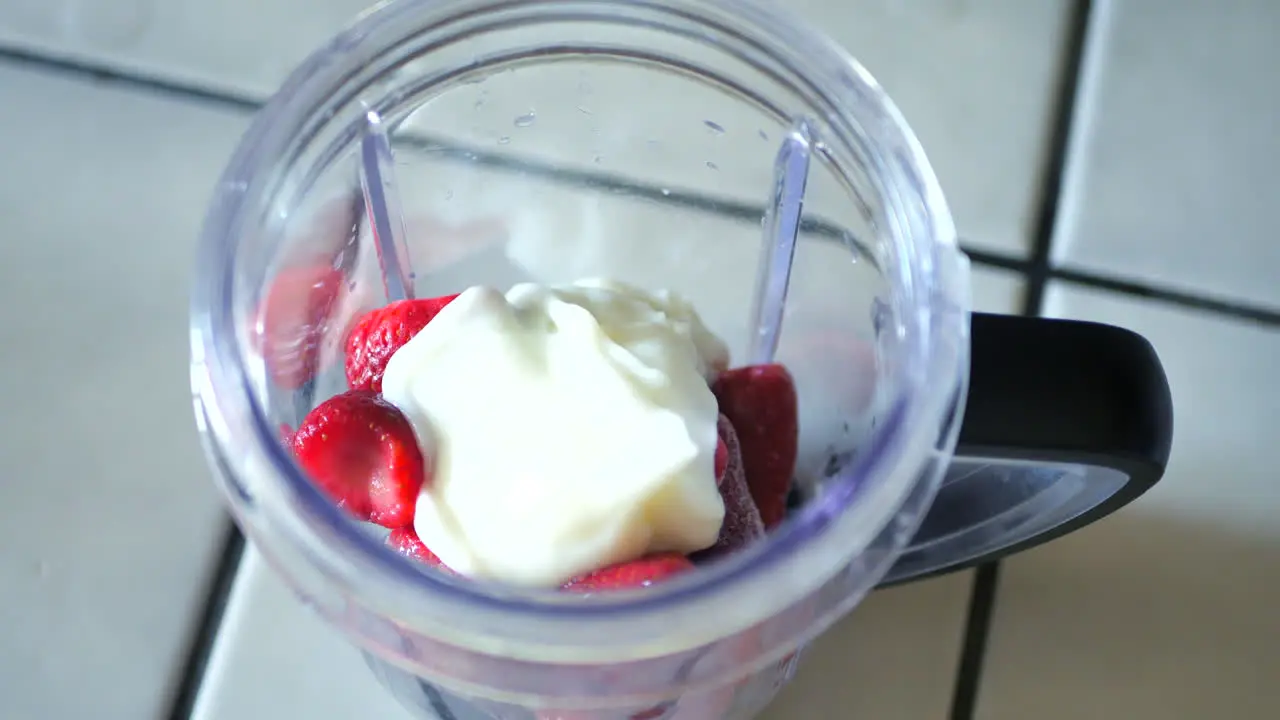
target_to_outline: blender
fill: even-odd
[[[794,672],[805,645],[875,588],[965,568],[1046,541],[1115,511],[1155,484],[1167,463],[1173,422],[1167,380],[1150,344],[1130,331],[1097,324],[970,313],[967,267],[943,193],[918,142],[882,88],[842,48],[782,10],[758,0],[401,0],[375,7],[297,69],[248,129],[218,185],[204,228],[192,301],[192,381],[196,417],[215,476],[239,525],[298,597],[364,653],[374,673],[401,702],[425,718],[708,718],[748,718],[759,712]],[[688,298],[738,363],[774,360],[795,377],[801,427],[793,506],[785,523],[752,547],[643,593],[582,598],[474,583],[411,564],[385,547],[378,529],[351,521],[306,478],[280,439],[318,403],[343,389],[341,339],[360,315],[399,297],[444,295],[475,285],[555,284],[600,276]],[[318,265],[341,273],[342,296],[317,319],[304,304],[280,309],[267,327],[256,312],[277,277]],[[279,373],[281,351],[314,346],[314,376]]]

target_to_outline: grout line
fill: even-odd
[[[1064,158],[1080,157],[1096,125],[1099,89],[1107,61],[1106,39],[1111,36],[1111,21],[1114,13],[1110,0],[1096,0],[1087,11],[1084,31],[1085,35],[1075,68],[1073,106],[1069,120],[1070,130],[1061,140],[1064,144]],[[1054,267],[1065,253],[1067,243],[1076,228],[1080,214],[1084,188],[1087,178],[1087,163],[1080,161],[1065,161],[1058,177],[1056,221],[1051,227],[1052,241],[1046,252],[1046,262]]]
[[[994,252],[974,248],[961,241],[961,249],[969,258],[972,265],[1015,272],[1024,275],[1029,275],[1029,261],[1025,259]]]
[[[1087,287],[1119,294],[1138,297],[1251,322],[1270,327],[1280,327],[1280,311],[1265,308],[1254,305],[1213,298],[1131,280],[1126,280],[1088,272],[1059,267],[1051,270],[1049,274],[1054,279]]]
[[[980,688],[980,677],[984,666],[992,617],[994,613],[1000,568],[999,561],[979,566],[974,572],[965,630],[962,643],[956,685],[954,689],[950,713],[952,719],[973,717]],[[972,678],[971,682],[963,682],[964,678]]]
[[[1034,230],[1034,243],[1028,269],[1030,285],[1027,291],[1023,314],[1037,316],[1042,312],[1045,290],[1051,272],[1051,256],[1060,210],[1065,203],[1063,191],[1065,177],[1069,170],[1069,156],[1073,141],[1073,129],[1082,113],[1078,112],[1077,105],[1082,94],[1081,87],[1082,71],[1089,45],[1091,20],[1095,15],[1092,0],[1076,0],[1069,29],[1064,68],[1059,87],[1059,104],[1050,130],[1049,153],[1043,178],[1044,182]]]
[[[105,84],[118,85],[147,93],[253,113],[262,107],[263,101],[229,91],[204,88],[194,84],[166,79],[155,75],[119,70],[98,62],[52,56],[20,48],[0,46],[0,63],[15,65],[30,70],[62,75],[71,78]]]
[[[1040,204],[1037,212],[1032,254],[1025,268],[1027,280],[1022,314],[1028,316],[1042,315],[1046,288],[1051,276],[1051,252],[1060,209],[1063,203],[1063,186],[1072,140],[1072,129],[1079,113],[1077,107],[1081,94],[1082,68],[1090,42],[1090,30],[1095,13],[1091,0],[1076,0],[1072,7],[1057,98],[1058,104],[1050,131]],[[950,720],[973,720],[980,691],[999,587],[1000,561],[979,566],[975,573],[949,715]]]
[[[201,688],[215,642],[218,637],[229,597],[245,548],[245,539],[235,524],[228,517],[225,539],[219,552],[219,558],[210,584],[205,603],[196,626],[196,631],[184,662],[170,709],[166,716],[168,720],[190,720],[196,700]]]

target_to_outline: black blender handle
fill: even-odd
[[[956,450],[956,460],[974,458],[1051,465],[1078,465],[1115,471],[1124,481],[1112,495],[1086,511],[1013,542],[972,557],[912,559],[910,547],[886,580],[887,586],[968,568],[1047,542],[1111,514],[1152,488],[1166,470],[1172,439],[1172,401],[1166,374],[1153,346],[1138,333],[1100,323],[976,313],[971,316],[971,364],[968,397]],[[945,486],[924,520],[916,539],[940,536],[971,523],[991,506],[1001,507],[995,494],[1020,490],[980,478],[962,492]]]
[[[1092,322],[973,313],[971,321],[971,363],[968,399],[955,453],[964,456],[989,456],[1101,465],[1125,472],[1139,489],[1131,494],[1130,501],[1155,484],[1166,468],[1172,441],[1172,399],[1163,366],[1150,342],[1133,331]]]

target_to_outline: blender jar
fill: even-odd
[[[911,131],[875,81],[841,49],[782,10],[751,0],[403,0],[376,8],[304,63],[260,113],[229,163],[206,220],[193,294],[192,377],[196,417],[216,476],[240,527],[303,601],[365,653],[375,673],[406,706],[440,718],[746,718],[757,713],[794,671],[798,650],[878,585],[946,571],[1026,546],[1110,512],[1156,481],[1168,456],[1168,391],[1157,361],[1141,338],[1114,328],[969,314],[967,262],[936,179]],[[796,504],[785,523],[750,549],[643,592],[585,598],[469,582],[412,564],[384,546],[381,531],[349,520],[308,481],[280,440],[314,405],[345,389],[340,344],[355,318],[387,301],[360,183],[360,144],[371,111],[389,128],[396,199],[415,293],[422,297],[526,281],[559,283],[600,276],[684,295],[742,365],[751,339],[749,320],[778,148],[800,122],[812,134],[811,159],[777,355],[796,380],[801,415]]]

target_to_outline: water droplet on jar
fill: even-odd
[[[726,132],[724,127],[717,123],[711,120],[704,120],[704,125],[710,129],[714,133],[718,135],[723,134]]]
[[[719,168],[715,162],[709,160],[705,162],[706,167],[712,170],[718,170]]]
[[[445,191],[444,196],[445,200],[450,200],[454,198],[454,193],[451,189]]]
[[[514,119],[513,124],[517,127],[523,128],[528,127],[534,124],[536,120],[536,114],[533,110],[529,112],[519,116]]]
[[[758,131],[758,135],[762,140],[767,141],[769,140],[769,136],[765,130],[761,129]]]
[[[577,106],[577,110],[582,114],[590,116],[593,115],[592,111],[587,108],[583,106]]]
[[[880,298],[874,298],[871,307],[871,319],[874,334],[878,335],[894,322],[892,314],[892,308]]]
[[[660,193],[664,196],[670,196],[671,192],[670,189],[666,188],[662,188]]]
[[[593,156],[593,163],[598,164],[602,163],[602,156],[597,154]]]
[[[511,143],[511,138],[508,136],[500,136],[497,141],[499,145],[505,145]]]

